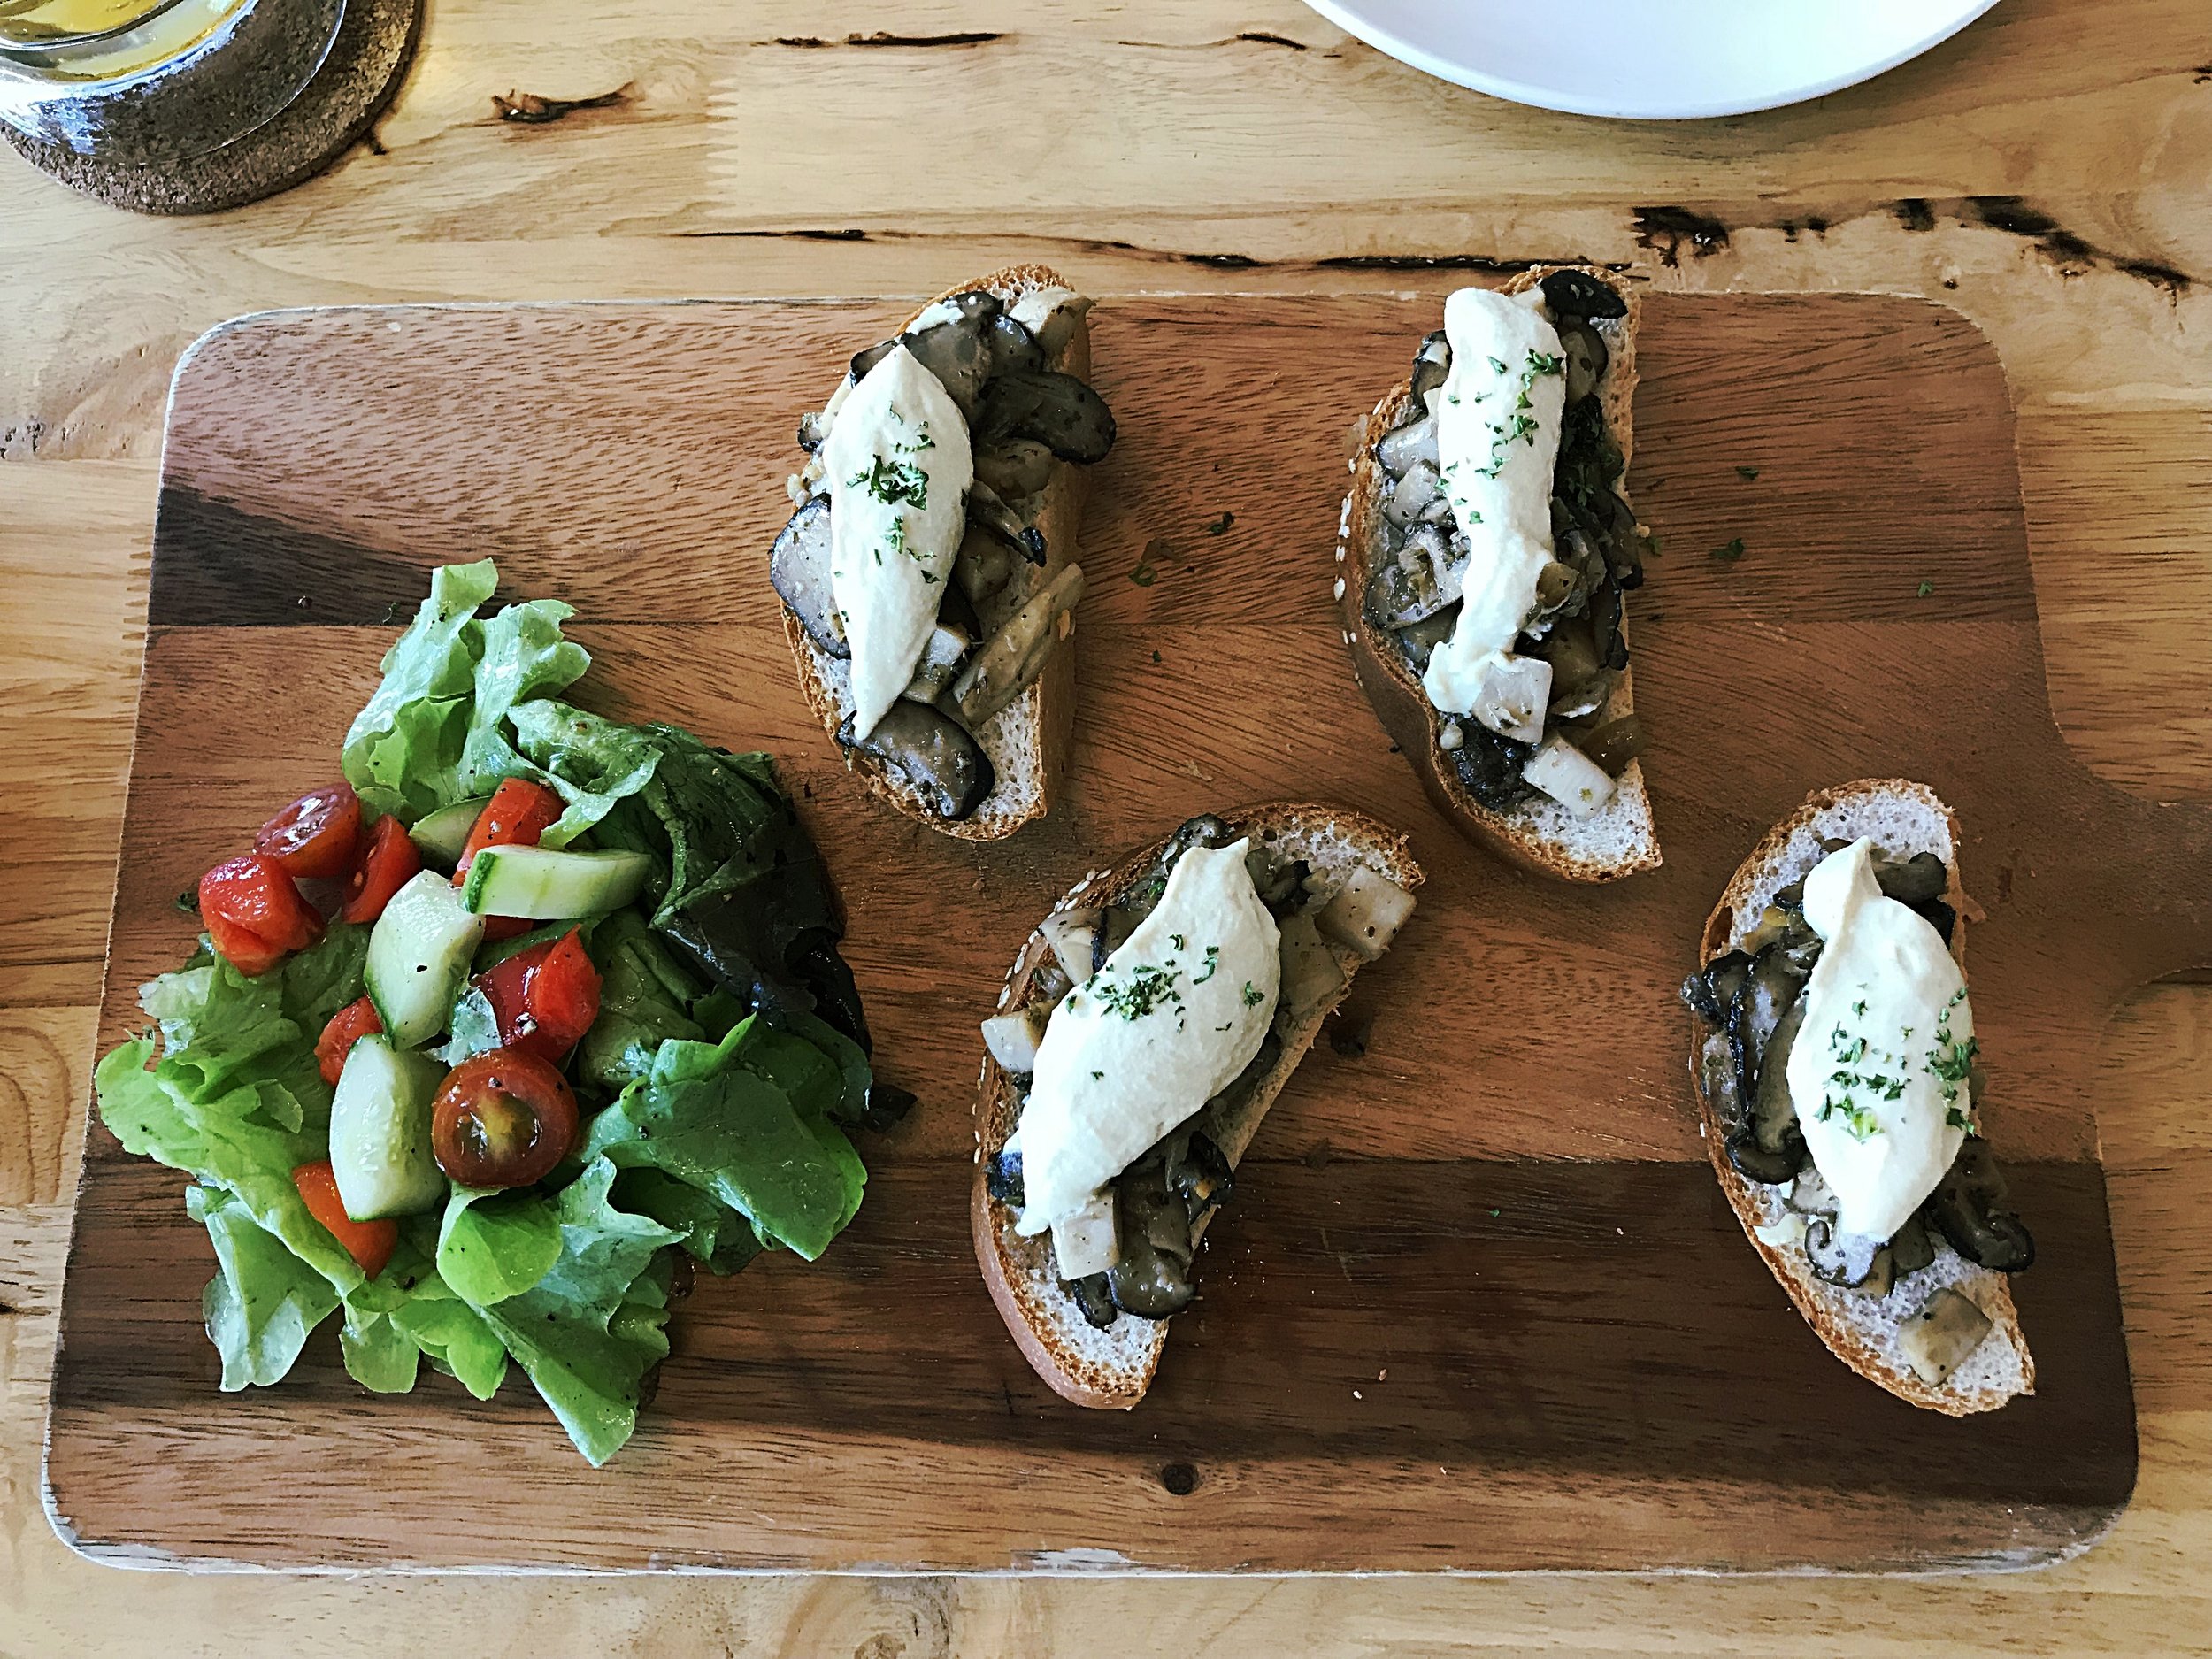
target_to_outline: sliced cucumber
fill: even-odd
[[[340,1194],[349,1217],[357,1222],[427,1211],[445,1200],[449,1186],[430,1149],[432,1102],[446,1068],[426,1055],[396,1048],[380,1034],[361,1037],[348,1054],[333,1100],[330,1124],[330,1159]]]
[[[472,831],[489,797],[457,803],[427,814],[409,829],[409,837],[426,862],[442,864],[449,872],[457,864]]]
[[[447,876],[424,870],[395,893],[372,931],[364,970],[367,991],[381,1024],[396,1048],[419,1048],[443,1029],[483,933],[483,918],[470,911]]]
[[[550,849],[534,846],[494,846],[480,850],[471,864],[461,896],[468,910],[481,914],[541,920],[569,919],[605,913],[628,903],[642,888],[656,862],[646,853],[620,850],[583,851]]]

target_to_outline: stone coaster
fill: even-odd
[[[180,215],[211,212],[240,206],[288,188],[323,169],[359,139],[386,106],[407,72],[419,35],[423,0],[349,0],[324,65],[291,104],[259,128],[203,157],[159,164],[108,162],[0,127],[0,134],[34,165],[79,191],[116,206],[150,214]]]

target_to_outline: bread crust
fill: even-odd
[[[1927,1384],[1874,1333],[1848,1317],[1862,1305],[1826,1286],[1813,1275],[1802,1252],[1786,1249],[1758,1236],[1764,1212],[1763,1189],[1743,1176],[1726,1157],[1724,1130],[1701,1086],[1701,1058],[1707,1033],[1693,1015],[1689,1071],[1707,1156],[1747,1238],[1821,1340],[1855,1372],[1914,1405],[1960,1417],[1999,1408],[2016,1394],[2033,1394],[2034,1371],[2006,1275],[1972,1269],[1972,1298],[1993,1325],[1985,1341],[2008,1343],[2016,1355],[2019,1386],[1960,1386],[1957,1373],[1939,1386]],[[1939,816],[1948,839],[1947,901],[1957,913],[1950,949],[1963,973],[1967,918],[1973,910],[1961,883],[1956,820],[1947,807],[1928,787],[1908,780],[1863,780],[1814,792],[1791,816],[1770,830],[1735,872],[1703,928],[1700,947],[1701,968],[1730,949],[1747,930],[1739,922],[1783,882],[1775,879],[1793,840],[1824,817],[1849,818],[1878,803],[1913,803]]]
[[[1072,1403],[1096,1409],[1131,1409],[1142,1398],[1155,1373],[1171,1320],[1146,1321],[1129,1315],[1117,1321],[1121,1363],[1113,1364],[1079,1351],[1080,1316],[1057,1286],[1048,1235],[1025,1240],[1012,1232],[1012,1212],[987,1193],[987,1166],[1014,1129],[1020,1110],[1013,1083],[987,1051],[978,1085],[976,1150],[971,1192],[972,1234],[984,1282],[1020,1352],[1044,1381]],[[1292,841],[1323,833],[1356,849],[1360,859],[1410,892],[1425,879],[1402,834],[1361,813],[1311,803],[1275,803],[1221,814],[1238,832]],[[1261,1121],[1344,995],[1362,962],[1355,953],[1333,946],[1345,984],[1294,1031],[1285,1033],[1277,1065],[1219,1140],[1233,1167],[1240,1162]],[[1081,905],[1112,903],[1130,891],[1169,842],[1164,835],[1083,879],[1052,907],[1054,914]],[[1023,1007],[1033,975],[1046,957],[1049,946],[1033,929],[1018,952],[998,999],[1000,1011]]]
[[[1031,798],[1018,808],[993,807],[1004,792],[1004,779],[967,818],[949,821],[930,810],[925,795],[873,757],[839,745],[848,770],[856,774],[869,791],[903,815],[954,838],[972,841],[1001,841],[1045,815],[1064,780],[1075,698],[1074,657],[1071,636],[1050,654],[1038,679],[995,718],[1013,729],[1017,744],[1041,761],[1041,772]],[[1079,557],[1079,532],[1087,489],[1087,469],[1056,458],[1049,480],[1037,495],[1033,523],[1046,539],[1047,562],[1033,580],[1035,592]],[[790,608],[780,605],[783,631],[809,704],[833,742],[842,720],[830,655],[818,647]],[[1008,303],[1028,292],[1073,286],[1044,265],[1010,265],[943,292],[914,312],[959,294],[987,288]],[[1079,319],[1065,349],[1051,366],[1087,380],[1091,364],[1087,318]]]
[[[1363,606],[1371,550],[1379,545],[1383,472],[1374,450],[1411,398],[1410,375],[1383,396],[1365,422],[1340,519],[1336,554],[1334,598],[1357,680],[1386,732],[1414,768],[1432,802],[1458,829],[1495,854],[1524,869],[1574,883],[1603,883],[1659,866],[1662,860],[1640,760],[1631,762],[1617,780],[1617,795],[1637,832],[1636,843],[1626,855],[1608,859],[1588,856],[1551,833],[1527,810],[1499,813],[1477,803],[1460,781],[1440,737],[1448,718],[1437,710],[1401,654],[1369,622]],[[1626,501],[1625,472],[1633,448],[1632,406],[1637,375],[1633,347],[1641,309],[1638,294],[1601,269],[1545,265],[1522,273],[1505,286],[1505,293],[1523,292],[1557,270],[1578,269],[1613,288],[1629,309],[1609,342],[1613,356],[1598,389],[1609,434],[1621,450],[1624,468],[1617,489]],[[1633,713],[1632,666],[1623,671],[1604,711],[1609,720]]]

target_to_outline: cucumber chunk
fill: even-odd
[[[449,872],[457,864],[471,833],[489,796],[455,803],[427,814],[409,829],[409,837],[426,862],[440,864]]]
[[[364,969],[367,992],[393,1046],[403,1048],[419,1048],[443,1029],[483,933],[483,917],[471,912],[448,878],[430,870],[419,872],[394,895],[372,931]]]
[[[642,888],[656,862],[649,854],[626,850],[574,851],[520,845],[488,847],[479,851],[471,864],[461,896],[469,910],[481,914],[541,920],[572,919],[604,913],[629,903]]]
[[[330,1158],[340,1195],[350,1217],[357,1222],[427,1211],[445,1201],[449,1184],[433,1157],[431,1144],[432,1102],[446,1068],[424,1054],[396,1048],[382,1035],[367,1035],[357,1041],[347,1056],[333,1100],[330,1124]]]

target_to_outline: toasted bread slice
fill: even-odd
[[[995,771],[995,787],[970,816],[949,821],[930,810],[923,793],[872,757],[843,749],[846,764],[875,795],[908,817],[955,838],[979,841],[1001,840],[1045,815],[1061,781],[1071,733],[1075,686],[1072,641],[1064,638],[1034,683],[972,733]],[[1087,483],[1085,467],[1056,459],[1046,488],[1014,505],[1045,536],[1046,565],[1019,565],[1009,591],[995,602],[1009,612],[1078,559],[1078,537]],[[788,607],[782,609],[783,628],[808,702],[832,740],[853,707],[847,664],[818,646]],[[944,292],[936,300],[987,288],[1009,305],[1026,293],[1073,287],[1048,266],[1024,265],[1004,268]],[[1050,367],[1087,380],[1091,365],[1087,319],[1079,319]]]
[[[1876,1297],[1815,1277],[1805,1255],[1786,1234],[1790,1212],[1779,1188],[1749,1181],[1732,1166],[1724,1148],[1724,1133],[1698,1083],[1708,1045],[1727,1040],[1694,1020],[1690,1069],[1709,1158],[1747,1236],[1809,1325],[1833,1353],[1857,1373],[1913,1404],[1957,1417],[1993,1409],[2017,1394],[2033,1394],[2034,1369],[2005,1275],[1970,1263],[1938,1237],[1934,1263],[1915,1272],[1900,1275],[1885,1296]],[[1860,780],[1816,792],[1763,839],[1738,869],[1707,924],[1701,944],[1701,964],[1733,949],[1754,926],[1778,890],[1801,879],[1821,859],[1823,841],[1867,836],[1893,856],[1933,852],[1950,870],[1945,899],[1960,916],[1953,929],[1951,951],[1963,972],[1967,903],[1960,880],[1956,821],[1939,798],[1924,785],[1900,780]],[[1906,1361],[1899,1342],[1901,1329],[1937,1290],[1954,1289],[1978,1305],[1993,1328],[1940,1385],[1926,1383]]]
[[[1169,1322],[1124,1315],[1104,1330],[1092,1326],[1058,1279],[1050,1235],[1023,1237],[1014,1231],[1015,1213],[987,1190],[987,1168],[1017,1125],[1020,1103],[1012,1080],[987,1055],[978,1088],[976,1164],[972,1189],[972,1233],[979,1265],[998,1309],[1025,1359],[1058,1394],[1081,1406],[1126,1409],[1135,1406],[1149,1386],[1166,1340]],[[1410,892],[1424,880],[1402,834],[1360,813],[1314,804],[1273,803],[1223,814],[1232,828],[1312,865],[1314,887],[1325,903],[1356,865],[1364,865]],[[1330,945],[1346,983],[1290,1029],[1277,1028],[1283,1045],[1278,1061],[1244,1105],[1229,1118],[1204,1110],[1197,1120],[1233,1166],[1240,1161],[1262,1119],[1343,996],[1363,959],[1346,947]],[[1054,907],[1056,911],[1116,902],[1138,886],[1168,841],[1164,838],[1085,878]],[[1002,1011],[1024,1007],[1030,998],[1033,977],[1052,948],[1033,932],[1018,954],[998,1002]]]
[[[1596,884],[1657,867],[1663,860],[1640,761],[1632,761],[1618,777],[1614,798],[1597,813],[1580,818],[1546,796],[1502,813],[1477,802],[1460,780],[1441,739],[1449,717],[1438,711],[1399,649],[1368,619],[1364,606],[1370,565],[1381,549],[1386,472],[1376,457],[1376,444],[1397,425],[1412,396],[1410,376],[1384,395],[1366,422],[1340,517],[1333,591],[1356,677],[1390,737],[1415,767],[1429,795],[1443,813],[1471,837],[1524,868],[1570,881]],[[1632,451],[1632,404],[1637,375],[1635,349],[1640,301],[1632,290],[1602,270],[1543,265],[1523,273],[1506,285],[1506,292],[1522,292],[1557,269],[1577,268],[1615,288],[1628,306],[1624,319],[1592,320],[1605,341],[1610,359],[1597,390],[1609,434],[1623,457],[1623,480],[1615,488],[1626,500],[1625,471]],[[1623,671],[1603,712],[1609,722],[1633,713],[1632,668]]]

